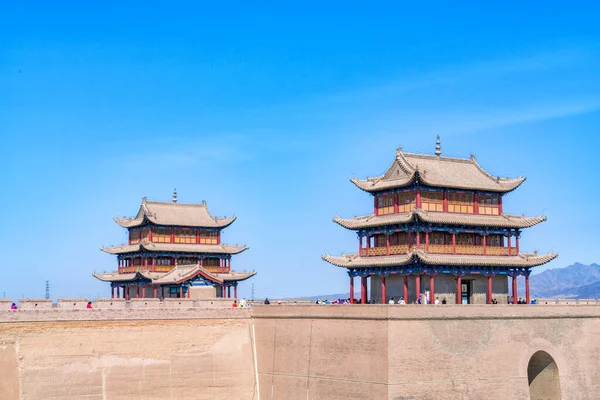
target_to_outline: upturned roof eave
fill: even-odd
[[[511,184],[504,188],[485,187],[451,184],[440,184],[429,182],[422,175],[419,179],[420,182],[427,186],[442,189],[462,190],[475,191],[490,192],[502,194],[507,194],[517,189],[527,178],[523,177],[511,180]],[[411,185],[415,182],[414,178],[404,182],[397,184],[381,185],[377,186],[378,182],[373,185],[372,180],[359,180],[354,178],[350,180],[355,186],[364,191],[371,194],[375,194],[379,192],[405,188]]]
[[[422,262],[427,265],[466,266],[482,266],[504,268],[538,267],[547,263],[558,257],[557,253],[551,253],[543,255],[535,255],[520,253],[516,256],[486,256],[464,255],[452,255],[434,254],[426,253],[421,250],[413,250],[413,252],[407,254],[391,256],[361,257],[355,254],[340,256],[323,255],[321,259],[335,266],[343,268],[377,268],[409,265],[416,257]],[[436,257],[445,259],[440,261],[436,260]],[[474,260],[471,262],[467,261],[470,259]]]
[[[388,214],[379,216],[372,214],[350,218],[335,217],[331,220],[346,229],[355,231],[368,228],[382,227],[412,222],[417,216],[425,222],[437,225],[469,226],[515,229],[524,229],[532,227],[546,221],[546,217],[542,215],[534,217],[525,217],[508,214],[492,215],[471,214],[432,212],[428,212],[421,209],[416,209],[408,213]],[[451,220],[452,217],[458,218],[465,217],[473,219],[468,221]],[[439,221],[440,217],[450,219],[445,221]],[[489,219],[498,219],[498,221],[492,221]]]
[[[208,245],[198,244],[180,244],[166,243],[173,248],[161,248],[162,243],[158,243],[159,247],[153,246],[157,244],[150,242],[143,242],[139,244],[105,247],[101,247],[100,250],[112,255],[126,254],[138,252],[142,249],[150,253],[157,252],[178,252],[194,254],[222,254],[237,255],[249,249],[249,247],[245,245],[241,247],[223,244]],[[186,247],[189,246],[206,246],[200,250],[200,248]],[[186,246],[178,249],[177,246]]]

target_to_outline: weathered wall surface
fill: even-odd
[[[119,310],[62,310],[8,311],[0,312],[0,363],[0,400],[95,399],[104,400],[119,399],[255,399],[255,375],[249,310],[215,309],[160,309],[148,310],[132,308]]]
[[[355,305],[336,306],[254,307],[253,316],[256,330],[259,377],[261,399],[463,399],[529,399],[527,369],[530,358],[540,349],[554,357],[559,370],[562,399],[596,399],[600,389],[600,362],[600,306],[513,306],[507,305],[485,306],[414,306]]]
[[[85,309],[73,308],[40,308],[0,311],[0,400],[25,399],[257,399],[259,390],[261,399],[445,399],[529,399],[527,370],[532,354],[543,350],[552,357],[558,369],[562,399],[596,399],[600,388],[600,307],[593,305],[478,306],[356,305],[259,306],[247,309],[187,307],[198,302],[172,302],[158,306],[141,300],[127,307]]]

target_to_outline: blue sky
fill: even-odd
[[[296,6],[273,3],[216,3],[209,7],[192,2],[168,7],[164,4],[108,2],[94,4],[33,2],[0,4],[0,183],[4,189],[0,201],[0,252],[0,294],[15,298],[43,296],[46,279],[50,281],[53,297],[107,296],[110,288],[91,276],[94,271],[114,271],[117,260],[99,250],[100,246],[124,243],[127,235],[111,218],[135,215],[142,198],[168,201],[177,187],[180,202],[207,202],[213,215],[236,215],[239,219],[223,233],[224,242],[250,245],[250,250],[232,259],[234,269],[256,269],[255,292],[256,298],[346,292],[348,281],[344,271],[320,260],[322,253],[356,252],[357,236],[330,221],[336,215],[348,217],[372,212],[372,197],[351,185],[349,178],[380,175],[390,165],[398,145],[411,152],[433,153],[436,135],[441,135],[444,155],[464,157],[475,154],[480,164],[494,175],[527,176],[527,182],[504,199],[506,213],[548,216],[548,221],[524,232],[521,244],[523,251],[559,252],[560,258],[539,270],[600,261],[597,163],[600,114],[600,29],[597,23],[598,5],[560,7],[548,2],[523,6],[482,7],[480,3],[401,5],[396,2],[358,5],[308,3]],[[249,281],[241,286],[240,296],[250,297]]]

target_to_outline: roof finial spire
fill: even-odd
[[[173,194],[173,203],[177,203],[177,192],[175,187]]]
[[[437,135],[436,148],[435,155],[439,157],[442,153],[441,152],[441,148],[440,137],[441,136]]]

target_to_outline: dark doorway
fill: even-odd
[[[560,386],[559,373],[557,365],[553,358],[547,353],[543,351],[537,351],[531,358],[528,365],[528,377],[530,397],[531,400],[562,400]]]
[[[468,280],[465,280],[461,281],[461,304],[470,304],[471,294],[471,286],[472,281]]]

